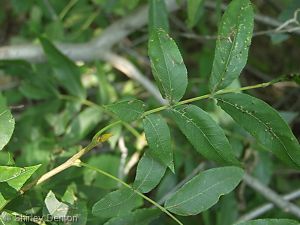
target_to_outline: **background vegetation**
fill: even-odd
[[[230,1],[215,0],[164,1],[128,0],[73,0],[67,1],[45,0],[2,0],[0,10],[0,122],[0,177],[0,223],[5,224],[64,224],[68,223],[36,219],[30,222],[17,222],[17,218],[27,215],[78,216],[79,220],[68,224],[176,224],[176,218],[184,224],[227,225],[258,218],[286,218],[295,221],[281,220],[262,221],[258,224],[297,224],[300,217],[299,196],[299,158],[293,158],[298,164],[298,169],[285,163],[284,157],[277,157],[259,141],[248,133],[216,104],[210,97],[193,103],[211,116],[223,130],[232,147],[234,156],[242,163],[246,175],[233,192],[221,190],[224,195],[212,208],[196,213],[172,218],[135,193],[133,198],[127,199],[107,210],[100,207],[102,199],[106,205],[113,204],[132,194],[132,190],[125,187],[120,181],[137,185],[138,190],[157,203],[162,205],[176,190],[201,171],[212,171],[218,164],[204,154],[199,154],[180,129],[179,119],[163,111],[161,115],[167,122],[166,127],[162,117],[150,117],[159,124],[160,136],[167,141],[170,137],[174,165],[162,155],[163,163],[156,161],[146,154],[154,146],[145,134],[147,124],[138,118],[151,110],[166,104],[155,83],[148,54],[148,42],[151,27],[163,27],[175,41],[170,44],[173,50],[176,42],[188,72],[188,85],[183,100],[210,93],[209,84],[217,40],[222,40],[218,31],[222,15]],[[253,0],[254,16],[254,29],[247,64],[238,78],[228,87],[234,89],[264,83],[258,89],[250,88],[244,92],[264,101],[273,107],[289,125],[296,139],[300,138],[300,91],[299,86],[300,4],[299,0]],[[81,163],[76,158],[51,177],[42,176],[75,155],[85,150]],[[138,183],[149,169],[151,173],[150,184]],[[241,176],[238,170],[228,170],[228,176]],[[179,93],[173,96],[176,102],[184,95]],[[115,105],[110,104],[124,100],[127,105]],[[152,4],[149,21],[147,4]],[[251,24],[249,17],[245,24],[246,30]],[[158,55],[149,51],[152,60]],[[150,170],[148,163],[154,164],[154,170]],[[284,76],[284,81],[277,83],[278,79]],[[141,162],[139,175],[136,167]],[[164,142],[160,148],[169,148]],[[184,82],[180,80],[178,87],[183,86]],[[244,67],[237,63],[235,67]]]

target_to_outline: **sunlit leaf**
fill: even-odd
[[[15,121],[11,113],[9,108],[6,105],[6,101],[4,97],[3,97],[0,92],[0,150],[2,150],[4,146],[8,143],[13,133],[15,124]]]
[[[41,165],[38,165],[34,166],[21,168],[15,167],[0,166],[0,168],[1,180],[4,181],[0,183],[0,209],[6,205],[9,200],[18,195],[18,191],[22,188],[25,183],[40,166]],[[8,175],[4,174],[8,173]]]

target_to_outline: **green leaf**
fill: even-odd
[[[118,216],[125,215],[135,208],[140,207],[143,203],[143,199],[132,190],[128,188],[122,188],[122,189],[112,192],[103,197],[102,199],[95,203],[92,209],[92,213],[96,216],[105,218],[109,218]]]
[[[235,157],[234,153],[229,142],[226,137],[224,132],[214,120],[204,111],[200,108],[191,104],[186,106],[179,106],[171,109],[171,116],[180,129],[198,152],[208,159],[224,164],[240,165],[239,161]]]
[[[233,190],[238,185],[242,178],[244,173],[242,169],[235,167],[229,166],[231,167],[221,167],[207,170],[203,172],[196,176],[188,182],[181,188],[170,198],[166,201],[165,206],[166,209],[174,213],[179,215],[186,216],[195,215],[206,210],[218,202],[220,196],[227,194]]]
[[[143,156],[140,160],[138,164],[137,169],[135,180],[133,186],[135,189],[143,193],[147,193],[157,186],[164,175],[166,170],[166,166],[162,165],[161,163],[157,161],[149,154],[145,152]]]
[[[204,0],[189,0],[187,1],[187,5],[188,23],[189,27],[191,28],[195,26],[199,20],[203,12]]]
[[[250,221],[242,222],[234,224],[235,225],[299,225],[299,222],[293,220],[287,219],[257,219],[259,220],[254,220]]]
[[[151,33],[154,29],[158,28],[162,28],[164,30],[168,32],[169,30],[168,14],[164,0],[150,0],[149,5],[149,24],[148,22],[149,29],[149,33]]]
[[[233,118],[236,122],[253,136],[264,146],[275,154],[279,159],[292,166],[300,168],[300,145],[289,127],[276,110],[263,101],[254,97],[245,94],[237,93],[224,94],[216,97],[219,106]]]
[[[254,15],[250,0],[233,0],[229,5],[223,16],[219,27],[218,38],[216,44],[215,54],[211,76],[209,85],[212,92],[226,87],[239,76],[247,61],[249,45],[250,46],[253,29],[254,19]]]
[[[159,216],[161,212],[157,209],[143,208],[145,209],[137,209],[136,211],[128,213],[128,214],[114,218],[111,219],[103,225],[147,225]]]
[[[187,77],[187,70],[184,64],[182,57],[178,48],[174,40],[162,29],[156,29],[151,32],[149,43],[149,55],[151,62],[151,66],[154,77],[162,95],[171,102],[176,102],[180,100],[183,96],[185,92],[188,82]]]
[[[0,92],[0,149],[1,151],[4,147],[9,141],[13,133],[15,124],[15,121],[11,113],[9,108],[6,105],[6,101],[4,97],[3,97]]]
[[[15,167],[0,166],[0,168],[1,180],[4,181],[0,183],[0,209],[1,209],[6,205],[8,201],[17,195],[18,195],[18,192],[22,187],[25,183],[32,175],[41,165],[38,165],[34,166],[21,168]],[[8,175],[4,174],[8,173]]]
[[[125,100],[117,102],[113,104],[108,105],[104,106],[109,110],[115,114],[122,120],[126,122],[131,122],[140,118],[144,112],[144,104],[143,102],[139,100],[134,99],[132,100]]]
[[[68,205],[57,200],[55,194],[51,191],[50,190],[45,199],[45,203],[46,209],[44,214],[46,215],[50,215],[57,218],[63,218],[67,216],[69,210],[69,206]]]
[[[156,114],[152,114],[147,116],[143,119],[143,124],[146,138],[150,148],[149,154],[150,152],[151,156],[163,163],[163,165],[167,166],[168,167],[174,172],[173,154],[171,145],[171,141],[170,132],[167,124],[163,118],[160,115]]]
[[[99,154],[101,155],[91,157],[88,161],[88,164],[96,167],[112,175],[117,177],[120,164],[120,157],[115,155],[103,154]],[[118,183],[114,180],[108,177],[86,168],[84,168],[83,174],[83,178],[85,185],[92,185],[96,187],[99,187],[103,189],[115,189],[118,187]]]
[[[53,67],[54,71],[54,74],[58,81],[60,85],[63,85],[70,94],[78,97],[82,99],[86,99],[86,91],[82,85],[80,77],[81,74],[79,69],[75,64],[75,63],[68,58],[57,49],[50,41],[45,38],[41,37],[40,40],[41,43],[48,60],[49,64]]]
[[[15,163],[13,157],[13,155],[9,152],[2,151],[1,153],[0,151],[0,165],[9,166],[13,166]]]
[[[24,172],[24,168],[15,167],[5,166],[0,166],[0,182],[6,182],[18,176],[23,172]]]
[[[90,107],[86,108],[77,115],[71,122],[67,128],[66,131],[64,138],[64,144],[67,145],[71,145],[76,143],[81,140],[93,130],[101,120],[102,118],[102,112],[97,108],[93,107]]]

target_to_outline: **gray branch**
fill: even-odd
[[[242,222],[254,219],[265,213],[270,210],[274,208],[275,207],[273,203],[267,203],[253,210],[248,213],[247,213],[239,218],[238,222]],[[282,197],[284,200],[289,201],[296,199],[300,197],[300,189],[299,189],[283,196]]]
[[[300,208],[294,204],[285,199],[269,188],[260,182],[260,181],[253,177],[248,174],[245,174],[243,179],[246,184],[253,189],[259,193],[271,202],[276,206],[284,211],[284,212],[292,214],[298,218],[300,218]]]

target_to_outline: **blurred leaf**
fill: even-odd
[[[164,165],[168,167],[174,172],[173,153],[171,145],[171,140],[169,128],[167,124],[163,118],[158,114],[153,114],[146,116],[143,120],[143,124],[146,138],[150,148],[149,152],[151,156],[160,161]]]
[[[1,151],[4,147],[9,141],[13,133],[15,125],[15,121],[11,113],[9,108],[6,105],[6,100],[5,100],[0,91],[0,149]]]
[[[164,30],[160,29],[156,29],[151,32],[151,35],[149,41],[148,53],[151,61],[151,66],[153,75],[160,90],[164,98],[168,99],[171,103],[177,102],[182,98],[185,93],[188,82],[187,77],[187,70],[184,64],[183,59],[177,46],[174,40],[170,38],[168,34]]]
[[[47,57],[48,61],[53,68],[55,77],[56,77],[59,82],[60,85],[64,86],[71,95],[76,96],[82,99],[85,99],[86,95],[86,91],[82,85],[80,77],[80,71],[78,67],[76,66],[74,62],[73,62],[63,54],[48,40],[46,38],[40,37],[40,41]]]
[[[243,170],[237,167],[220,167],[218,168],[210,169],[203,172],[196,176],[188,182],[166,201],[165,206],[166,209],[176,214],[184,216],[189,216],[198,214],[206,210],[211,207],[218,202],[220,196],[227,194],[233,190],[238,185],[242,178],[244,173]]]
[[[222,197],[219,202],[220,207],[217,211],[217,221],[216,225],[231,225],[237,220],[238,216],[238,206],[234,193],[229,193],[229,194]]]
[[[296,221],[287,219],[257,219],[259,220],[255,220],[244,222],[242,222],[234,224],[235,225],[298,225],[300,224]]]
[[[0,166],[11,166],[15,164],[12,154],[8,152],[3,152],[5,151],[1,152],[0,153]]]
[[[50,190],[45,199],[45,204],[46,208],[44,214],[45,215],[50,215],[56,218],[61,218],[61,219],[67,216],[69,208],[69,206],[68,205],[57,200],[55,194],[51,191]]]
[[[187,5],[188,23],[189,27],[191,28],[195,26],[199,20],[203,12],[204,0],[189,0],[187,1]]]
[[[160,28],[168,32],[169,30],[168,14],[164,0],[150,0],[149,3],[149,21],[148,25],[149,29],[149,33],[156,32],[155,29]]]
[[[100,217],[107,218],[108,218],[125,215],[135,208],[140,207],[143,203],[143,199],[132,190],[128,188],[122,188],[122,189],[112,192],[103,197],[103,198],[94,204],[92,210],[93,215]]]
[[[120,159],[118,156],[103,154],[104,155],[95,156],[91,157],[88,161],[88,165],[89,164],[98,168],[104,171],[113,175],[114,176],[118,176],[119,165],[120,163]],[[119,184],[115,181],[107,177],[97,173],[88,169],[84,169],[84,173],[83,178],[86,185],[93,185],[97,187],[100,187],[104,189],[110,189],[117,188]]]
[[[284,120],[280,116],[276,110],[261,100],[246,94],[238,93],[230,93],[214,97],[218,100],[218,105],[226,112],[242,127],[246,130],[264,146],[276,155],[280,159],[286,163],[294,167],[300,167],[300,147],[298,142],[291,130]]]
[[[137,168],[137,170],[135,180],[133,185],[134,189],[135,189],[143,193],[147,193],[149,192],[158,185],[164,175],[166,170],[166,166],[163,165],[152,157],[151,154],[147,154],[146,151],[143,156],[139,161]]]
[[[252,36],[254,15],[250,0],[232,0],[224,14],[221,21],[218,32],[218,38],[216,44],[215,54],[209,86],[211,91],[213,92],[226,87],[239,76],[247,61],[248,51],[251,41]]]
[[[148,225],[151,221],[155,219],[159,216],[161,212],[157,209],[154,209],[147,208],[143,209],[138,209],[123,216],[121,216],[114,218],[111,219],[103,225],[127,225]]]
[[[208,159],[224,164],[240,165],[239,161],[235,157],[234,153],[225,135],[223,130],[219,126],[207,113],[198,107],[193,105],[188,105],[186,106],[179,106],[171,109],[171,117],[179,127],[180,129],[198,152]]]
[[[260,182],[268,186],[271,180],[273,172],[273,162],[269,152],[261,151],[259,151],[258,154],[256,165],[254,169],[253,174],[256,178],[260,180]]]
[[[69,145],[75,144],[77,142],[83,139],[87,134],[93,130],[102,119],[102,112],[97,108],[93,107],[89,107],[80,112],[72,121],[68,127],[65,134],[64,139],[64,144]]]
[[[139,100],[134,99],[132,100],[125,100],[117,102],[113,104],[108,105],[104,106],[109,110],[115,114],[122,120],[126,122],[130,122],[135,120],[141,117],[144,112],[144,104],[143,102]]]
[[[20,190],[25,183],[40,166],[41,165],[35,165],[37,166],[25,167],[24,168],[12,167],[0,166],[0,169],[2,178],[9,178],[5,181],[7,182],[1,182],[0,185],[0,209],[1,209],[6,205],[8,201],[17,195],[19,190]],[[14,175],[15,176],[11,176],[13,171]],[[4,174],[9,173],[9,176]]]

